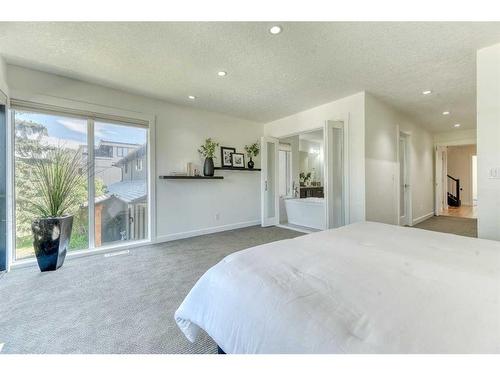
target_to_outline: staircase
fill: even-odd
[[[449,175],[447,175],[448,179],[448,191],[447,195],[448,199],[448,206],[456,207],[460,207],[461,205],[460,194],[461,189],[460,186],[460,179],[457,179]]]

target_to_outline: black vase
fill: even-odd
[[[203,169],[204,176],[214,176],[214,165],[213,158],[206,158],[204,164],[204,171]]]
[[[68,249],[71,236],[73,221],[73,216],[67,216],[63,217],[37,219],[32,222],[32,231],[34,238],[33,244],[38,264],[41,272],[50,271],[54,271],[62,266]]]
[[[254,167],[254,163],[252,159],[252,157],[250,157],[250,159],[247,164],[249,169],[253,169]]]

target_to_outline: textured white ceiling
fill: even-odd
[[[433,131],[450,130],[453,123],[460,122],[463,128],[475,128],[475,53],[477,49],[500,42],[500,23],[346,23],[342,22],[320,23],[311,22],[283,23],[283,32],[275,37],[267,31],[271,23],[261,22],[223,23],[9,23],[0,23],[0,53],[10,63],[64,75],[204,109],[262,122],[274,120],[363,90],[367,91],[414,117]],[[433,89],[434,95],[421,96],[423,89]],[[225,79],[217,76],[219,69],[229,72]],[[196,95],[198,100],[189,102],[187,95]],[[453,111],[451,116],[441,116],[443,110]]]

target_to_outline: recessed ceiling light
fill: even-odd
[[[428,95],[432,93],[432,91],[430,90],[426,90],[421,93],[424,95]]]
[[[225,71],[220,71],[216,74],[219,74],[217,75],[223,77],[227,75],[227,72]]]
[[[446,111],[442,112],[442,115],[449,115],[450,113],[450,111]]]
[[[461,126],[458,122],[457,124],[454,124],[453,127],[458,128]]]
[[[277,25],[273,26],[269,29],[269,31],[270,33],[274,35],[278,34],[282,32],[282,27]]]
[[[190,96],[189,94],[188,99],[193,100],[197,99],[196,98],[195,96],[191,95]]]

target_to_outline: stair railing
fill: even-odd
[[[448,188],[448,193],[453,196],[454,200],[455,198],[457,202],[460,202],[460,179],[455,178],[449,175],[447,175],[448,179],[449,187],[451,181],[451,185],[452,189]]]

